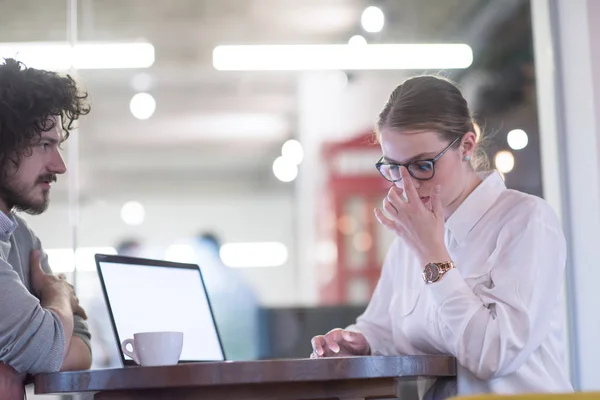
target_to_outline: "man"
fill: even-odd
[[[0,66],[0,366],[0,388],[16,378],[21,379],[26,374],[87,369],[91,364],[90,334],[84,321],[87,317],[84,310],[80,307],[72,286],[62,278],[53,275],[39,240],[16,213],[20,211],[35,215],[44,212],[48,206],[50,187],[57,177],[67,171],[58,147],[67,137],[74,121],[90,111],[85,103],[86,97],[78,92],[75,81],[70,77],[62,77],[52,72],[28,68],[13,59],[7,59]]]

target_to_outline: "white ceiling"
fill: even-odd
[[[365,6],[379,4],[386,14],[386,26],[381,34],[368,36],[370,41],[386,42],[451,41],[475,42],[478,34],[470,28],[493,2],[479,0],[203,0],[79,0],[79,40],[114,41],[148,40],[155,45],[156,64],[146,71],[82,71],[79,79],[88,91],[92,102],[92,113],[82,120],[80,132],[81,179],[87,194],[141,186],[205,184],[217,182],[244,182],[275,189],[280,187],[271,172],[271,165],[285,139],[293,136],[296,122],[297,75],[293,73],[262,73],[219,72],[212,69],[211,50],[218,44],[300,43],[344,43],[352,35],[360,33],[360,15]],[[63,40],[66,36],[66,0],[0,0],[0,41],[24,41]],[[157,100],[157,111],[149,121],[137,121],[129,112],[128,103],[135,91],[132,85],[139,72],[144,72],[151,83],[149,90]]]

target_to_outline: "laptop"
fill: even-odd
[[[112,255],[96,254],[95,258],[98,274],[110,317],[120,356],[124,366],[136,365],[134,361],[123,353],[120,346],[125,339],[133,338],[133,333],[155,331],[183,331],[184,341],[179,363],[214,361],[225,361],[225,356],[208,295],[205,288],[200,269],[197,265]]]

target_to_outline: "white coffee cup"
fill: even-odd
[[[130,338],[123,341],[121,347],[123,353],[132,358],[138,365],[145,366],[176,365],[181,355],[183,344],[183,332],[140,332],[133,335],[133,339]],[[132,351],[126,348],[131,345]]]

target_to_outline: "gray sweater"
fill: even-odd
[[[39,299],[31,293],[29,278],[29,257],[32,249],[42,249],[40,241],[22,218],[15,216],[17,226],[12,235],[0,230],[0,361],[11,366],[18,372],[34,374],[58,371],[62,364],[65,350],[63,326],[56,314],[41,307]],[[91,337],[86,324],[79,316],[74,316],[74,334],[79,337],[89,346]],[[47,255],[43,252],[42,267],[46,273],[51,273]]]

